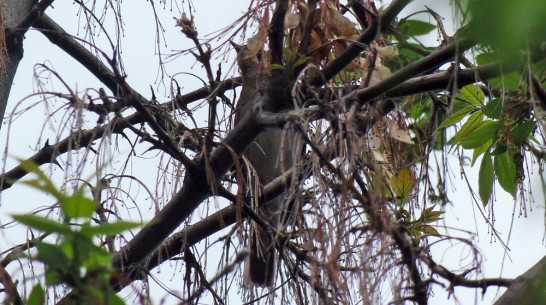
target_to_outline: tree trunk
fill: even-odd
[[[29,13],[35,2],[34,0],[0,0],[0,85],[0,128],[2,123],[9,95],[13,80],[19,63],[23,56],[23,42],[19,35],[11,35],[15,26],[21,22]]]

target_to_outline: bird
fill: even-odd
[[[283,136],[283,130],[276,128],[263,130],[246,149],[243,154],[252,166],[261,184],[265,185],[282,174],[283,167],[288,168],[292,166],[292,157],[290,136]],[[249,238],[249,255],[245,262],[244,275],[244,284],[262,287],[271,287],[276,270],[277,254],[272,234],[251,220]],[[255,103],[259,102],[262,94],[260,88],[263,79],[262,66],[257,55],[244,45],[240,46],[231,42],[237,52],[237,62],[242,80],[242,87],[239,99],[235,107],[235,126]],[[275,228],[279,228],[283,206],[283,198],[281,194],[267,203],[258,203],[257,214]],[[282,152],[283,156],[282,163],[280,156]]]

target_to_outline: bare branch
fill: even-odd
[[[92,129],[82,131],[76,134],[72,134],[55,144],[50,145],[46,145],[31,157],[26,159],[40,165],[55,162],[57,157],[69,151],[75,150],[90,146],[94,139],[98,139],[108,134],[108,132],[122,134],[128,126],[127,124],[134,125],[144,123],[144,119],[138,112],[126,118],[113,121],[109,124],[96,127]],[[205,98],[214,92],[219,95],[230,89],[234,88],[240,84],[240,78],[232,78],[221,82],[217,82],[214,89],[209,86],[205,86],[186,94],[177,96],[175,99],[176,105],[170,102],[163,103],[161,106],[173,110],[179,107],[185,107],[190,103]],[[25,176],[28,173],[19,165],[1,175],[0,176],[0,191],[10,188],[15,182]]]
[[[82,65],[88,70],[111,91],[114,95],[118,96],[121,94],[119,85],[121,80],[116,78],[115,74],[107,66],[103,64],[101,60],[94,55],[78,42],[47,15],[44,15],[36,21],[33,26],[45,36],[54,44],[58,46]],[[133,93],[136,98],[140,99],[144,103],[149,103],[146,99],[135,92],[124,92],[127,93]]]
[[[479,288],[486,289],[490,286],[509,287],[515,280],[500,278],[485,278],[476,280],[472,280],[468,279],[461,275],[453,273],[443,266],[435,263],[429,256],[424,256],[420,259],[424,261],[434,274],[436,274],[444,278],[449,282],[452,287],[459,286],[474,288]]]

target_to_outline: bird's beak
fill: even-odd
[[[234,48],[237,53],[238,53],[242,50],[244,46],[240,45],[237,44],[232,41],[230,41],[231,44]]]

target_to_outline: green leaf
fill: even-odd
[[[540,44],[546,40],[546,33],[544,29],[546,26],[546,1],[542,0],[470,0],[468,7],[468,13],[472,18],[469,23],[470,30],[470,34],[475,39],[497,51],[509,64],[513,64],[521,55],[521,51],[535,51],[540,52]]]
[[[457,134],[451,139],[450,138],[449,144],[453,144],[457,143],[460,139],[465,137],[471,133],[479,126],[480,126],[483,121],[483,115],[481,111],[477,111],[471,115],[463,125]]]
[[[20,164],[23,169],[30,173],[36,174],[39,178],[23,181],[21,182],[35,188],[43,191],[49,194],[54,195],[57,199],[61,199],[63,196],[61,192],[57,189],[52,181],[47,177],[43,171],[41,171],[38,165],[32,161],[28,160],[20,160]]]
[[[495,168],[495,172],[498,178],[499,183],[503,189],[509,193],[514,197],[516,196],[517,186],[518,183],[516,167],[512,157],[506,152],[495,156],[495,162],[494,164]]]
[[[69,196],[60,201],[61,207],[67,219],[80,218],[90,218],[95,210],[96,209],[96,205],[94,201],[82,195],[72,195],[74,196]]]
[[[61,247],[65,254],[77,264],[80,265],[89,258],[94,250],[97,246],[93,243],[93,239],[85,234],[81,232],[72,232],[74,234],[66,235],[62,243],[61,242]]]
[[[12,217],[17,221],[28,226],[45,232],[52,233],[54,232],[64,234],[71,233],[71,229],[68,225],[61,223],[42,217],[34,215],[13,215]]]
[[[537,121],[529,121],[524,123],[520,124],[511,130],[511,134],[513,143],[516,145],[520,146],[524,144],[527,140],[529,136],[534,129],[536,125]]]
[[[409,195],[410,195],[412,191],[415,184],[415,179],[408,168],[402,168],[396,175],[391,178],[391,185],[393,190],[397,196],[403,199]]]
[[[437,26],[423,21],[417,20],[403,20],[399,28],[403,35],[408,36],[418,36],[425,35],[437,28]]]
[[[278,64],[272,64],[268,67],[272,70],[279,70],[283,71],[286,70],[286,67],[282,65]]]
[[[498,54],[489,52],[487,53],[482,53],[476,56],[476,61],[479,66],[491,63],[498,63],[500,60]]]
[[[429,225],[424,225],[423,228],[423,233],[425,233],[429,235],[438,237],[442,237],[441,235],[433,226]]]
[[[113,235],[118,234],[124,231],[141,226],[141,223],[129,222],[119,222],[115,223],[103,223],[97,226],[89,227],[83,227],[81,232],[90,236],[94,236],[105,235],[109,236]]]
[[[500,119],[502,114],[503,106],[503,104],[502,99],[496,99],[490,100],[482,109],[483,114],[493,119]]]
[[[482,146],[475,149],[474,148],[472,160],[471,162],[471,166],[474,166],[475,162],[479,156],[480,156],[491,148],[493,141],[492,140],[485,142]]]
[[[64,239],[58,246],[68,259],[73,259],[75,250],[74,248],[74,244],[71,242],[69,241],[73,240],[73,236],[71,236],[69,237]]]
[[[476,108],[472,106],[468,106],[452,114],[437,127],[440,128],[444,128],[452,125],[459,122],[460,121],[473,110]]]
[[[529,135],[529,140],[533,141],[534,143],[538,145],[542,145],[541,142],[538,141],[533,135]]]
[[[49,269],[62,270],[68,268],[67,263],[69,262],[69,258],[65,254],[59,246],[46,243],[42,242],[36,242],[35,244],[38,251],[37,258],[41,261],[45,263]]]
[[[55,285],[60,284],[63,282],[62,277],[63,277],[61,273],[56,269],[54,269],[48,268],[46,271],[46,283],[49,285]]]
[[[479,89],[476,85],[472,84],[464,86],[459,92],[462,97],[462,99],[468,102],[473,105],[479,106],[483,105],[484,100],[485,96],[481,89]]]
[[[108,294],[109,299],[107,300],[109,301],[108,304],[111,305],[125,305],[125,304],[124,300],[117,295],[114,291],[109,291]]]
[[[483,146],[484,142],[490,141],[495,139],[497,135],[498,129],[502,126],[501,122],[488,120],[483,122],[470,133],[468,133],[465,137],[459,138],[459,142],[463,148],[468,149],[478,148]]]
[[[110,267],[111,263],[111,254],[104,248],[95,246],[92,250],[92,252],[84,262],[84,266],[91,269],[96,268],[106,268]]]
[[[479,180],[478,182],[480,199],[482,200],[482,204],[485,206],[487,205],[491,195],[494,179],[494,172],[492,158],[490,153],[486,152],[483,157],[481,163],[479,173]]]
[[[28,305],[41,305],[45,304],[45,293],[41,285],[39,284],[38,284],[33,287],[28,300]]]
[[[432,206],[424,210],[418,220],[423,223],[430,223],[435,222],[442,219],[442,215],[444,214],[444,211],[442,211],[434,210],[435,206],[435,205]]]
[[[513,91],[518,90],[522,77],[520,73],[516,71],[507,74],[503,74],[500,76],[490,79],[488,79],[489,84],[497,88],[504,89],[504,90]]]
[[[308,62],[312,60],[312,58],[310,57],[299,57],[297,61],[295,62],[294,66],[297,67]]]

